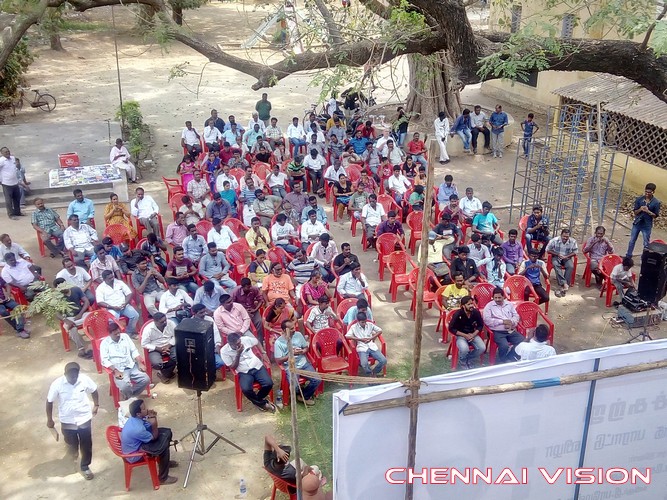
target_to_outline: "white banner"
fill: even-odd
[[[346,416],[341,412],[347,405],[403,397],[407,391],[399,384],[340,391],[333,395],[334,469],[334,496],[338,500],[404,499],[406,479],[413,478],[415,499],[528,500],[598,500],[623,498],[654,500],[667,497],[667,369],[657,370],[565,386],[553,385],[558,377],[595,371],[602,370],[667,359],[667,339],[566,354],[542,360],[522,362],[448,374],[424,379],[420,394],[522,381],[545,381],[543,388],[420,404],[419,412],[416,461],[414,471],[406,471],[409,409],[398,408]],[[585,454],[582,448],[586,431]]]

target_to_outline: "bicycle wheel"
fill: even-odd
[[[56,99],[52,95],[45,93],[41,93],[43,94],[39,94],[38,107],[43,111],[49,112],[56,108]]]

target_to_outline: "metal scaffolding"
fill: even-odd
[[[605,125],[607,121],[607,114],[598,108],[576,103],[549,107],[545,139],[532,140],[527,157],[522,157],[524,140],[519,141],[515,166],[510,213],[510,224],[518,209],[517,223],[522,216],[531,214],[533,205],[541,205],[549,221],[551,234],[556,237],[564,227],[570,228],[572,237],[580,241],[590,235],[591,229],[598,225],[611,224],[611,232],[607,226],[609,238],[613,235],[621,202],[628,161],[627,155],[617,155],[617,150],[606,143]]]

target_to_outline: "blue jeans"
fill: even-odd
[[[405,133],[400,133],[398,137],[398,147],[403,147],[407,134],[407,132],[403,132]]]
[[[296,252],[299,248],[297,246],[290,244],[280,243],[276,242],[275,245],[281,248],[290,254],[295,254]]]
[[[9,300],[3,303],[0,303],[0,316],[7,317],[5,319],[12,327],[15,331],[19,332],[24,329],[24,321],[22,316],[16,320],[8,317],[11,309],[12,310],[19,305],[13,300]]]
[[[285,189],[284,186],[273,186],[275,187],[271,187],[272,193],[274,196],[278,196],[281,198],[285,198],[286,194],[287,194]]]
[[[639,223],[641,224],[633,224],[631,231],[631,235],[626,256],[628,257],[632,257],[633,251],[640,232],[641,232],[643,239],[643,248],[647,247],[649,243],[652,229],[652,224]]]
[[[223,277],[223,278],[216,280],[212,278],[211,279],[215,282],[216,282],[225,289],[232,289],[236,287],[237,283],[230,278],[228,277]]]
[[[492,332],[493,334],[493,339],[497,345],[497,363],[504,363],[511,362],[517,360],[517,356],[514,351],[514,347],[525,340],[525,337],[516,331],[510,333],[506,331],[497,330]]]
[[[532,141],[532,137],[528,137],[524,136],[523,141],[523,146],[524,156],[528,156],[530,150],[530,146]]]
[[[456,343],[459,353],[459,357],[458,364],[464,367],[471,368],[478,362],[480,357],[485,351],[485,343],[478,334],[472,341],[472,346],[463,336],[456,336]]]
[[[114,378],[114,382],[122,395],[127,399],[134,396],[138,396],[149,385],[150,380],[147,374],[139,369],[136,363],[133,367],[123,370],[123,375],[121,379]]]
[[[298,150],[299,147],[304,146],[308,143],[305,140],[301,139],[294,138],[290,138],[289,140],[292,145]]]
[[[215,366],[216,370],[218,370],[225,365],[219,353],[216,352],[215,355]]]
[[[193,280],[189,280],[191,281],[180,281],[179,284],[179,288],[192,295],[193,295],[197,292],[198,287],[197,283]]]
[[[412,155],[412,157],[413,161],[425,167],[429,166],[428,165],[427,161],[423,155]]]
[[[314,374],[312,377],[305,377],[309,382],[309,384],[301,389],[301,391],[305,400],[311,399],[315,393],[321,382],[321,379],[315,375],[316,371],[310,362],[306,362],[306,364],[300,369],[310,371]],[[292,385],[292,378],[288,369],[286,373],[289,384]],[[301,395],[298,391],[296,395]]]
[[[457,131],[457,133],[462,140],[463,142],[464,150],[469,150],[470,148],[470,142],[472,138],[472,134],[470,130],[468,129],[463,129],[465,130],[461,130]]]
[[[379,349],[375,350],[370,350],[363,352],[357,351],[361,367],[365,375],[377,374],[381,372],[387,362],[386,358]],[[371,370],[369,363],[369,356],[376,360],[375,367]]]
[[[137,325],[140,316],[138,312],[134,308],[134,307],[128,304],[121,311],[109,310],[108,311],[117,318],[123,316],[127,318],[128,322],[126,330],[126,333],[131,334],[137,333],[136,325]]]
[[[262,407],[267,403],[266,396],[269,394],[273,387],[273,382],[266,368],[263,366],[259,369],[252,369],[245,373],[238,372],[241,389],[246,398],[258,407]],[[260,386],[259,390],[256,394],[252,386],[256,381]]]

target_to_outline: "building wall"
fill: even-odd
[[[667,200],[667,170],[658,167],[637,159],[630,156],[628,159],[628,165],[626,173],[623,192],[637,196],[643,193],[645,185],[650,182],[656,184],[656,198],[663,200]],[[614,163],[621,166],[625,163],[626,155],[617,152]]]

